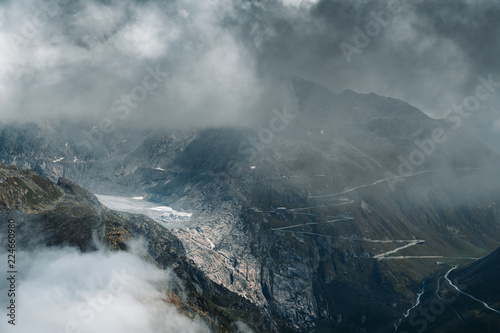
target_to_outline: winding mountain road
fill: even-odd
[[[453,283],[448,277],[449,273],[458,267],[459,266],[454,266],[456,267],[451,268],[444,276],[449,285],[459,292],[480,303],[485,307],[490,310],[498,314],[500,314],[500,311],[497,310],[491,307],[485,302],[476,298],[473,296],[461,290],[455,285]]]

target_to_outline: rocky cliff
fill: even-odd
[[[189,317],[200,317],[216,331],[224,332],[237,331],[234,323],[239,320],[246,322],[258,331],[267,332],[276,331],[276,324],[254,305],[207,278],[186,256],[185,249],[177,237],[154,221],[144,216],[112,211],[101,204],[94,195],[68,180],[61,179],[55,184],[31,170],[24,170],[18,167],[8,167],[0,164],[0,216],[2,228],[6,227],[7,221],[13,218],[16,222],[17,249],[25,251],[41,249],[47,246],[66,246],[75,247],[84,252],[92,252],[103,246],[110,251],[127,250],[128,244],[135,239],[146,239],[147,249],[143,259],[164,269],[172,268],[185,284],[185,288],[176,290],[174,295],[165,295],[178,309],[182,313]],[[2,238],[2,243],[6,242],[6,238]]]

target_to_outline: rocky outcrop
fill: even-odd
[[[276,331],[276,325],[261,311],[256,306],[210,280],[186,258],[186,252],[180,240],[166,229],[145,216],[112,211],[102,205],[93,194],[65,179],[60,179],[56,185],[32,170],[24,170],[18,167],[0,165],[0,219],[3,226],[12,218],[16,220],[16,234],[18,247],[24,250],[35,249],[46,246],[57,246],[64,245],[77,247],[82,251],[93,251],[105,245],[110,251],[126,250],[129,242],[134,239],[147,239],[147,252],[144,259],[155,263],[162,268],[172,267],[185,284],[186,291],[176,290],[184,294],[176,295],[176,305],[185,315],[201,317],[211,326],[218,331],[227,332],[236,330],[234,323],[238,320],[246,322],[258,331],[267,332]]]

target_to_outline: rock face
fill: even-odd
[[[126,249],[128,240],[137,239],[147,239],[147,253],[145,259],[153,262],[163,268],[172,267],[186,285],[185,291],[178,290],[181,294],[177,295],[178,300],[175,304],[181,312],[189,316],[200,316],[215,330],[224,332],[235,331],[234,322],[238,320],[246,321],[258,331],[267,332],[276,331],[275,324],[269,319],[254,305],[210,280],[186,258],[184,248],[178,238],[152,220],[143,216],[111,211],[102,205],[93,194],[65,179],[61,179],[55,184],[42,177],[34,171],[0,165],[0,217],[2,226],[11,218],[16,219],[17,239],[18,248],[27,249],[35,249],[45,246],[57,246],[61,245],[76,246],[82,251],[95,251],[98,244],[103,244],[113,251]]]
[[[281,331],[393,331],[393,326],[411,305],[424,279],[449,267],[435,264],[436,260],[449,261],[446,257],[476,257],[496,248],[500,226],[499,195],[498,177],[500,157],[446,122],[432,119],[406,103],[372,94],[362,95],[348,91],[337,95],[311,82],[295,79],[292,84],[294,97],[287,109],[272,113],[262,126],[251,129],[230,128],[144,132],[116,129],[90,151],[80,149],[78,133],[88,124],[54,123],[5,126],[0,131],[0,159],[6,163],[34,169],[50,179],[68,178],[98,194],[138,196],[194,214],[190,220],[170,231],[180,240],[188,258],[215,283],[221,285],[263,309],[279,323]],[[409,244],[391,256],[440,256],[444,259],[377,260],[373,257]]]

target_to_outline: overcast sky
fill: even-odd
[[[390,15],[379,15],[379,24],[373,13],[387,13],[388,2],[315,0],[221,0],[119,1],[17,0],[0,2],[0,111],[2,118],[33,119],[38,116],[66,114],[83,116],[112,114],[126,118],[122,106],[132,92],[139,102],[129,101],[126,108],[142,118],[167,124],[196,126],[247,123],[256,110],[273,104],[272,98],[280,94],[274,87],[273,79],[295,75],[321,83],[335,92],[351,89],[360,92],[372,92],[408,101],[433,117],[440,117],[452,103],[459,102],[473,93],[479,76],[493,75],[499,82],[500,26],[500,2],[494,0],[400,1]],[[499,101],[496,96],[484,105],[491,127],[500,127],[499,115],[491,106]],[[148,73],[159,70],[159,85]],[[360,40],[357,31],[361,31],[366,36]],[[346,45],[353,52],[346,57]]]

